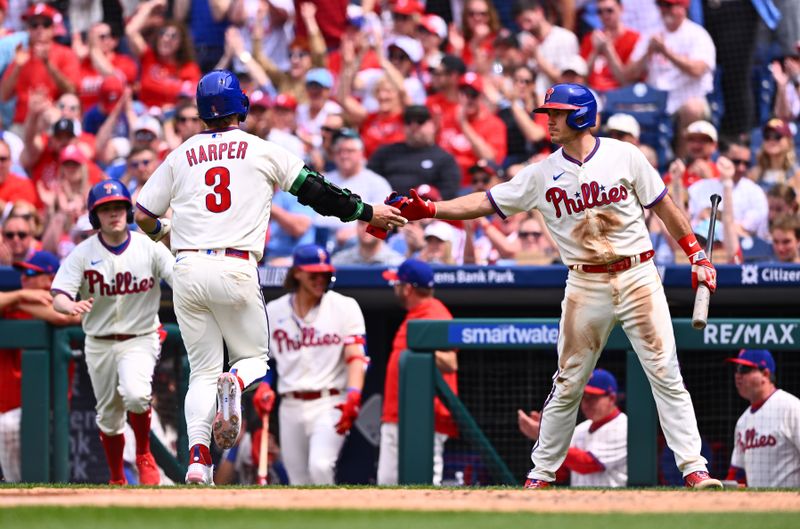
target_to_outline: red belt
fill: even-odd
[[[231,248],[225,248],[224,251],[225,256],[235,257],[240,259],[249,260],[249,251],[240,250]],[[183,251],[196,252],[205,253],[211,255],[216,255],[218,251],[223,251],[221,250],[209,250],[187,249],[179,250],[176,253]]]
[[[109,335],[95,336],[92,338],[96,339],[103,340],[124,341],[135,338],[139,336],[143,336],[144,335],[124,334],[111,334]]]
[[[571,265],[568,267],[572,270],[582,271],[588,273],[614,273],[627,270],[634,266],[648,261],[653,258],[655,254],[655,250],[649,250],[638,255],[624,258],[608,264],[598,265]]]
[[[302,400],[313,400],[329,396],[339,395],[341,391],[337,389],[328,389],[330,390],[314,391],[299,391],[283,393],[281,397],[288,397],[297,399]]]

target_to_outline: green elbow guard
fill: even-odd
[[[310,206],[318,213],[325,216],[334,216],[345,222],[356,220],[370,221],[373,215],[372,206],[362,201],[360,197],[347,189],[343,189],[328,181],[320,174],[304,165],[289,191],[296,196],[301,204]]]

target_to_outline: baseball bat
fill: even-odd
[[[259,454],[259,462],[257,474],[257,481],[259,485],[267,485],[268,467],[268,454],[269,432],[269,414],[262,414],[262,436],[260,441]]]
[[[693,312],[692,323],[693,328],[700,330],[704,329],[707,323],[709,303],[711,294],[709,289],[704,283],[700,283],[697,288]],[[721,197],[717,194],[713,194],[710,198],[712,206],[708,233],[705,251],[710,262],[712,257],[716,218]]]

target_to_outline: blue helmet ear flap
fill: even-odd
[[[239,113],[238,118],[240,122],[244,122],[248,114],[250,105],[249,97],[242,91],[242,105],[245,112]]]
[[[589,106],[584,106],[571,112],[568,117],[567,123],[572,129],[581,130],[594,126],[596,122],[595,112],[592,112]]]

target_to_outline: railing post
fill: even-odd
[[[658,425],[657,412],[650,384],[635,352],[628,349],[627,354],[626,376],[627,382],[625,403],[629,426],[627,439],[628,445],[628,486],[655,486],[658,480],[657,465],[658,458],[657,449],[657,431]]]
[[[22,406],[21,429],[21,477],[23,482],[46,483],[50,481],[50,406],[51,399],[50,388],[50,351],[46,349],[24,349],[22,353]]]
[[[69,389],[68,366],[72,353],[70,346],[71,328],[52,328],[52,342],[51,375],[53,422],[52,429],[53,448],[52,459],[52,482],[69,483],[70,473],[70,457],[69,448],[70,438],[69,425],[70,409],[68,395]]]
[[[398,412],[399,426],[399,445],[398,478],[399,484],[432,484],[433,480],[434,408],[433,404],[435,388],[434,381],[434,353],[420,353],[407,350],[401,353],[399,364]]]

